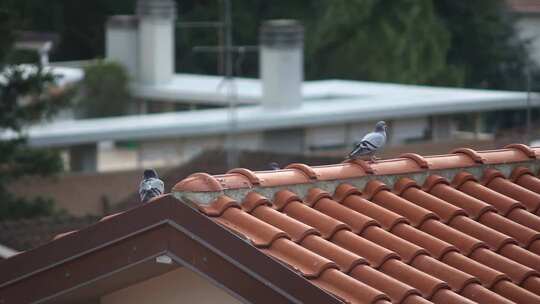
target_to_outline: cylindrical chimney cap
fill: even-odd
[[[268,20],[263,23],[260,29],[260,43],[262,46],[275,47],[296,47],[302,45],[304,40],[304,29],[302,25],[299,21],[290,19],[278,19],[274,20]]]
[[[136,28],[138,25],[138,17],[133,15],[113,15],[115,16],[110,16],[107,21],[107,27],[114,28],[125,29],[129,29]]]
[[[172,19],[176,19],[177,15],[176,7],[176,3],[171,0],[138,0],[137,3],[136,12],[137,16],[144,18],[145,17],[163,18]]]

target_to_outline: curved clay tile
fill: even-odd
[[[515,184],[501,176],[499,172],[495,170],[489,169],[485,172],[484,182],[487,186],[493,190],[517,200],[523,204],[530,212],[535,213],[539,212],[540,206],[540,194],[532,191],[517,184]]]
[[[342,204],[350,209],[374,219],[386,230],[391,231],[394,227],[400,223],[410,223],[406,218],[395,213],[369,201],[357,195],[351,195],[346,198],[342,203]]]
[[[506,217],[514,221],[530,228],[536,231],[540,231],[540,217],[537,216],[531,213],[526,210],[520,208],[516,208],[511,211]]]
[[[525,188],[535,192],[536,193],[540,193],[540,179],[530,174],[525,174],[523,175],[522,175],[518,178],[516,178],[515,183]]]
[[[368,263],[365,259],[320,237],[314,235],[310,235],[302,240],[301,245],[302,246],[316,253],[321,256],[333,261],[337,264],[342,272],[347,273],[352,269],[358,265],[364,265]]]
[[[361,167],[355,163],[349,162],[345,162],[345,163],[333,165],[319,166],[312,167],[318,177],[318,180],[333,180],[355,178],[361,177],[367,175],[366,170]]]
[[[413,226],[418,227],[422,225],[426,221],[430,219],[439,219],[439,217],[434,213],[410,202],[407,200],[398,196],[390,191],[384,190],[385,191],[380,191],[373,197],[371,201],[383,207],[401,215],[408,219]]]
[[[420,256],[414,260],[414,262],[410,265],[418,269],[448,283],[452,290],[459,293],[469,284],[475,284],[479,283],[478,278],[452,267],[437,260],[428,256]]]
[[[518,262],[535,270],[540,272],[540,256],[525,249],[521,247],[514,245],[507,245],[502,248],[499,253],[504,256],[510,259]]]
[[[258,247],[269,247],[276,240],[282,238],[288,238],[288,235],[284,232],[250,215],[241,209],[235,208],[227,208],[220,217],[215,218],[216,221],[224,226],[237,233],[238,233]]]
[[[535,159],[536,158],[536,154],[534,150],[530,147],[526,145],[522,144],[510,144],[506,146],[503,148],[510,149],[514,149],[519,151],[525,155],[527,157],[531,159]]]
[[[465,256],[456,252],[451,252],[444,256],[441,260],[445,263],[457,269],[460,269],[478,278],[483,285],[487,288],[492,288],[496,284],[501,281],[510,281],[510,278],[508,276],[501,272],[491,268]]]
[[[359,234],[367,228],[373,226],[379,226],[379,224],[373,219],[360,213],[350,209],[328,198],[320,199],[316,205],[315,204],[315,209],[348,225],[355,234]]]
[[[537,277],[538,274],[539,273],[532,269],[507,258],[497,254],[490,250],[485,248],[480,248],[471,253],[471,258],[489,267],[500,271],[510,277],[513,282],[518,285],[522,285],[528,278],[533,277]],[[526,288],[527,289],[531,291],[530,289]]]
[[[517,167],[513,170],[512,171],[509,177],[509,178],[512,182],[520,184],[517,182],[522,176],[526,175],[529,175],[534,177],[534,174],[529,168],[521,166],[519,167]]]
[[[271,206],[272,206],[272,204],[267,198],[260,194],[254,191],[252,191],[247,194],[244,198],[241,205],[243,210],[249,213],[256,208],[262,205]]]
[[[479,248],[486,248],[489,246],[481,241],[473,237],[446,225],[439,221],[433,220],[427,220],[419,229],[451,244],[458,248],[463,255],[469,256],[473,252]]]
[[[502,194],[484,186],[476,181],[468,180],[460,184],[457,189],[469,195],[478,199],[495,207],[500,214],[505,216],[509,214],[510,212],[516,208],[525,208],[521,203],[516,200]]]
[[[312,252],[305,248],[287,239],[281,238],[274,241],[269,248],[263,249],[264,252],[281,261],[302,274],[305,278],[317,278],[326,270],[331,268],[338,269],[338,266],[332,261]]]
[[[455,189],[447,184],[442,183],[438,183],[430,188],[429,193],[453,205],[466,211],[467,215],[476,220],[485,213],[491,211],[496,211],[495,207]]]
[[[283,170],[267,171],[255,172],[260,181],[260,186],[265,187],[282,186],[300,184],[309,183],[313,180],[309,177],[306,174],[299,170],[293,169],[281,169]]]
[[[472,149],[468,148],[459,148],[451,151],[451,153],[456,154],[461,154],[465,155],[470,158],[473,162],[478,164],[482,164],[486,162],[486,159],[482,157],[482,155],[478,152]]]
[[[536,276],[529,276],[521,285],[522,287],[538,295],[540,295],[540,277]]]
[[[503,296],[516,303],[540,303],[540,296],[537,295],[508,281],[503,281],[492,287],[495,292]]]
[[[394,252],[398,254],[404,262],[409,264],[413,262],[418,256],[423,255],[430,255],[425,249],[407,241],[396,236],[378,227],[370,227],[364,231],[361,236]]]
[[[390,298],[381,292],[351,277],[346,275],[339,271],[334,269],[329,269],[316,279],[310,281],[311,282],[341,299],[346,303],[354,304],[375,303],[382,303],[379,301],[390,300]]]
[[[521,225],[498,214],[493,212],[488,212],[483,215],[479,220],[479,222],[486,226],[496,230],[509,236],[517,240],[519,244],[525,248],[528,248],[532,243],[536,241],[540,241],[540,233],[533,230],[525,226]]]
[[[294,163],[285,167],[285,169],[294,169],[299,171],[305,175],[307,177],[312,180],[316,180],[318,179],[318,175],[317,174],[313,169],[313,168],[305,164],[299,163]]]
[[[355,187],[351,185],[346,183],[341,183],[343,184],[338,185],[335,190],[333,196],[334,200],[340,203],[342,203],[348,196],[352,195],[361,196],[361,191]]]
[[[330,238],[337,232],[341,230],[352,230],[349,226],[344,223],[322,213],[314,209],[307,206],[299,201],[291,201],[282,211],[289,216],[310,226],[316,228],[320,232],[322,237],[326,239]]]
[[[470,284],[465,287],[463,291],[459,293],[469,299],[478,303],[490,303],[511,304],[515,302],[509,300],[502,296],[501,296],[494,292],[487,289],[479,284]]]
[[[300,201],[301,199],[294,192],[287,190],[283,190],[276,192],[274,195],[273,204],[276,209],[280,211],[284,209],[289,203],[296,201]]]
[[[380,269],[382,272],[406,284],[416,288],[422,293],[423,297],[429,300],[440,290],[448,290],[449,288],[448,284],[432,276],[406,264],[398,260],[390,259],[383,264]]]
[[[504,246],[508,244],[517,244],[516,240],[506,235],[488,227],[481,224],[467,217],[463,216],[458,216],[453,219],[448,225],[460,231],[478,239],[486,243],[490,248],[496,252]]]
[[[390,259],[399,259],[399,255],[381,246],[363,238],[349,231],[341,230],[333,236],[330,241],[366,259],[373,268],[378,268]]]
[[[402,174],[422,171],[423,169],[419,167],[417,163],[413,160],[408,158],[401,158],[397,159],[380,160],[376,162],[370,164],[375,174],[380,175],[398,174]]]
[[[282,230],[288,234],[294,242],[300,242],[306,237],[310,235],[320,235],[320,233],[314,228],[292,218],[276,210],[265,205],[261,205],[253,210],[251,214],[257,218],[277,228]]]
[[[422,303],[423,298],[418,290],[404,283],[366,265],[357,265],[350,273],[351,276],[364,283],[387,294],[394,303],[401,303],[407,299],[410,303]]]
[[[459,252],[459,250],[454,246],[448,243],[430,235],[407,224],[399,223],[392,231],[392,233],[400,237],[425,249],[432,256],[438,259],[442,259],[445,255],[451,252]]]
[[[324,198],[331,198],[330,194],[327,192],[319,188],[312,188],[308,190],[308,192],[303,201],[308,205],[312,207],[314,207],[319,201],[320,200]]]
[[[457,154],[452,154],[432,156],[427,156],[423,158],[429,162],[429,166],[431,170],[438,170],[454,168],[458,168],[469,167],[477,165],[478,164],[465,154],[459,153]]]
[[[208,205],[196,204],[197,208],[207,215],[212,217],[219,216],[226,210],[229,208],[241,208],[232,198],[222,195]]]
[[[405,199],[425,209],[433,212],[445,223],[450,222],[455,216],[462,215],[467,215],[463,209],[453,205],[448,202],[415,187],[410,187],[401,192],[401,196]]]
[[[447,289],[440,289],[434,294],[432,299],[431,300],[435,303],[455,303],[466,304],[477,303],[466,298]]]
[[[478,152],[485,161],[486,164],[495,164],[515,162],[520,162],[529,160],[530,158],[529,156],[519,149],[512,148],[510,149],[505,149],[482,151]]]
[[[191,192],[201,192],[222,191],[223,188],[219,181],[213,176],[206,173],[194,173],[189,176],[181,181],[175,184],[172,189],[173,192],[182,192],[186,191]]]
[[[241,175],[246,178],[249,182],[251,187],[255,185],[259,185],[261,182],[257,175],[252,171],[248,169],[244,168],[236,168],[228,171],[227,174],[236,174],[234,173]]]

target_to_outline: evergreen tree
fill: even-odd
[[[0,45],[0,133],[4,137],[0,141],[0,220],[11,218],[19,218],[48,215],[54,212],[52,201],[41,198],[31,201],[16,197],[9,192],[9,184],[15,180],[28,175],[36,175],[47,176],[62,171],[62,163],[58,154],[52,151],[29,148],[24,133],[24,127],[33,122],[39,121],[52,115],[66,100],[58,89],[54,87],[54,77],[39,66],[24,66],[12,65],[5,61],[8,56],[13,38],[12,25],[13,17],[9,12],[3,11],[4,18],[0,18],[1,26]]]

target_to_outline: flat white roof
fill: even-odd
[[[320,84],[318,93],[320,97],[305,101],[300,108],[287,110],[268,110],[259,105],[239,107],[236,111],[236,131],[241,132],[337,124],[409,117],[419,117],[427,115],[460,113],[500,109],[514,109],[526,107],[526,94],[521,92],[510,92],[445,88],[334,80],[315,83]],[[56,122],[30,127],[27,132],[31,146],[64,146],[110,140],[144,140],[162,138],[175,138],[222,134],[231,128],[229,110],[224,109],[216,109],[95,119]],[[363,96],[324,98],[325,94],[338,93],[343,96],[352,95],[360,91]],[[540,105],[540,100],[536,99],[533,105]],[[4,138],[10,134],[3,134]]]
[[[235,129],[239,132],[245,132],[276,129],[338,124],[421,116],[523,108],[527,106],[526,93],[502,91],[463,89],[342,80],[307,81],[303,83],[303,102],[301,107],[295,109],[279,110],[266,109],[258,104],[261,98],[261,85],[258,79],[234,79],[237,90],[237,100],[244,105],[237,108]],[[145,140],[157,138],[173,138],[223,134],[231,128],[230,113],[227,108],[117,117],[109,118],[51,122],[30,127],[26,131],[31,146],[64,146],[96,142],[107,140]],[[154,86],[137,86],[133,88],[138,96],[143,96],[173,100],[195,100],[226,105],[226,91],[224,86],[219,87],[224,78],[218,76],[178,74],[169,84]],[[81,69],[54,67],[53,73],[63,75],[63,82],[73,82],[83,77]],[[13,134],[3,133],[0,138],[11,138]],[[537,97],[532,105],[540,105],[540,101]]]

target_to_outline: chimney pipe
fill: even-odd
[[[303,27],[297,20],[287,20],[270,20],[263,23],[260,29],[260,72],[263,92],[262,101],[263,107],[269,109],[288,109],[301,107],[302,101],[302,94],[301,90],[303,79],[303,63],[304,31]]]
[[[136,10],[139,21],[139,81],[143,84],[154,84],[165,83],[171,80],[174,73],[175,64],[174,47],[174,34],[176,15],[177,17],[175,1],[169,0],[138,0]]]
[[[138,68],[138,20],[136,16],[120,15],[108,17],[106,25],[106,58],[119,63],[123,65],[132,80],[137,80]]]

